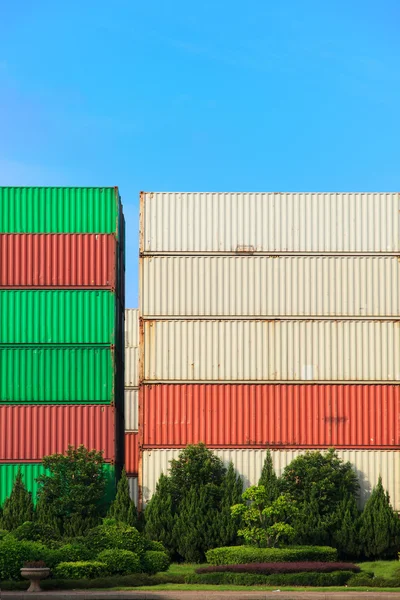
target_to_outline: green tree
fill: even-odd
[[[316,490],[312,488],[311,495],[308,501],[302,503],[297,514],[293,524],[295,531],[295,542],[301,545],[329,545],[330,538],[329,533],[330,515],[321,516],[319,502],[316,494]]]
[[[341,501],[349,496],[357,494],[359,487],[357,477],[350,463],[345,463],[339,458],[333,448],[326,452],[314,451],[309,451],[293,460],[284,470],[280,483],[282,493],[288,494],[301,505],[308,502],[313,495],[318,504],[319,512],[322,518],[327,515],[332,515],[337,509]]]
[[[400,537],[399,520],[396,514],[391,507],[388,493],[384,490],[381,477],[379,477],[378,483],[367,502],[361,517],[360,539],[362,540],[363,552],[366,557],[374,559],[386,558],[396,556],[400,543]]]
[[[176,508],[173,504],[170,480],[166,475],[162,474],[157,484],[155,493],[148,504],[145,511],[145,530],[146,536],[150,539],[162,542],[168,551],[173,555],[176,549],[175,546],[173,532],[175,522],[174,517],[176,512]]]
[[[331,544],[338,549],[339,554],[344,558],[349,558],[353,559],[359,557],[361,552],[360,531],[361,520],[359,511],[354,496],[350,496],[342,501],[336,513],[335,524],[333,531]]]
[[[32,521],[34,510],[32,498],[32,494],[27,490],[24,484],[22,474],[19,468],[17,473],[10,496],[4,502],[0,528],[10,531],[12,531],[27,521]]]
[[[130,497],[128,480],[125,469],[123,469],[121,477],[118,483],[117,492],[115,499],[110,506],[108,513],[109,517],[132,526],[137,527],[138,519],[137,510],[134,502]]]
[[[104,516],[106,505],[104,500],[106,485],[103,454],[94,450],[89,451],[83,445],[76,448],[69,446],[66,454],[54,454],[43,459],[43,465],[51,474],[38,477],[39,488],[39,501],[43,510],[47,510],[58,523],[62,534],[71,537],[83,535],[98,523],[101,516]]]
[[[279,483],[273,465],[272,456],[270,450],[268,449],[265,461],[263,466],[261,475],[259,480],[258,485],[263,485],[265,489],[268,499],[272,501],[278,498],[279,494]]]
[[[246,543],[260,547],[274,547],[283,542],[287,543],[292,540],[295,534],[295,530],[291,524],[297,512],[297,508],[293,500],[288,497],[283,495],[271,502],[268,497],[268,494],[263,485],[250,487],[243,493],[242,498],[246,504],[240,504],[234,505],[231,509],[234,516],[240,516],[242,521],[242,526],[238,533],[239,536],[243,537]]]
[[[232,515],[231,506],[242,502],[241,501],[243,490],[243,481],[241,477],[237,475],[232,462],[228,466],[227,471],[222,483],[222,495],[220,512],[215,520],[215,538],[218,546],[227,546],[232,545],[236,542],[238,526],[240,519]]]
[[[171,492],[175,502],[180,502],[192,487],[199,488],[208,484],[212,484],[218,487],[222,485],[226,470],[221,460],[209,450],[202,442],[196,445],[188,445],[185,449],[180,452],[178,459],[171,461],[169,472],[171,487]]]
[[[175,519],[173,533],[176,549],[179,555],[186,562],[193,562],[197,563],[205,561],[205,552],[209,549],[215,547],[218,543],[215,534],[215,523],[218,519],[218,513],[216,513],[213,493],[218,489],[214,486],[204,486],[202,487],[192,487],[185,495]]]

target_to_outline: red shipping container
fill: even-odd
[[[163,385],[142,386],[140,393],[140,421],[143,425],[143,448],[166,448],[183,447],[188,444],[202,442],[213,448],[266,448],[306,448],[321,447],[383,449],[400,448],[400,385],[299,385],[201,384]]]
[[[117,243],[114,235],[102,234],[0,234],[0,287],[38,287],[42,288],[65,287],[106,288],[115,289],[117,261],[116,257]]]
[[[89,450],[102,450],[104,458],[107,462],[113,462],[115,455],[115,424],[114,407],[107,405],[2,405],[0,409],[0,462],[38,462],[45,456],[55,453],[64,453],[69,445],[78,446],[83,443]]]
[[[125,468],[128,475],[137,475],[139,468],[139,435],[136,431],[135,433],[129,432],[131,433],[125,433]]]

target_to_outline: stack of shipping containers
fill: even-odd
[[[138,419],[138,389],[139,383],[138,379],[139,361],[139,309],[126,309],[125,314],[125,466],[128,478],[131,497],[137,505],[138,499],[138,470],[139,448]]]
[[[141,195],[140,220],[140,431],[141,459],[139,473],[141,496],[145,504],[151,496],[161,472],[186,444],[203,441],[227,463],[231,460],[247,485],[257,483],[269,447],[278,473],[296,456],[307,449],[335,447],[342,458],[352,463],[360,478],[362,503],[381,474],[395,508],[400,511],[400,405],[400,268],[399,193],[305,194],[191,194],[145,193]]]
[[[26,486],[36,495],[36,477],[43,472],[42,459],[46,455],[65,452],[69,444],[104,451],[110,494],[115,486],[115,477],[123,461],[123,420],[124,220],[118,188],[6,188],[2,187],[0,194],[0,504],[10,494],[15,476],[20,466]]]

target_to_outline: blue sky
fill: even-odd
[[[137,306],[138,220],[139,190],[194,191],[311,191],[400,190],[400,3],[396,0],[334,0],[285,0],[212,1],[154,0],[150,2],[90,0],[48,1],[2,0],[0,23],[0,185],[118,185],[122,194],[127,224],[127,306]]]

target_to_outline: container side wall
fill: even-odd
[[[125,431],[138,431],[138,389],[125,389]]]
[[[140,278],[141,294],[141,313],[143,318],[172,317],[187,318],[244,317],[300,317],[345,317],[362,318],[377,317],[386,318],[400,316],[400,263],[397,257],[373,257],[289,256],[143,256],[141,260]]]
[[[144,419],[143,424],[143,448],[184,447],[188,444],[204,443],[209,447],[291,447],[298,448],[331,447],[400,448],[400,386],[364,385],[228,385],[224,384],[196,385],[164,385],[143,386]]]
[[[19,462],[24,461],[39,462],[43,457],[56,453],[64,453],[70,445],[77,447],[82,444],[90,450],[103,451],[103,458],[109,462],[115,460],[115,433],[114,410],[113,406],[75,405],[44,405],[40,406],[34,405],[27,406],[19,405],[2,405],[0,409],[0,461],[7,462]]]
[[[166,321],[144,321],[144,378],[147,383],[161,381],[187,382],[192,381],[289,382],[321,382],[325,381],[346,382],[400,382],[400,323],[391,321],[334,321],[330,320],[312,321],[240,321],[236,320],[192,321]]]
[[[136,507],[138,506],[138,478],[136,477],[128,477],[128,482],[130,497],[134,502]]]
[[[109,291],[29,290],[0,290],[0,344],[115,344],[115,322],[116,300],[115,294]]]
[[[139,461],[139,437],[138,433],[125,433],[125,466],[126,472],[130,475],[137,475],[138,471]]]
[[[116,247],[117,243],[114,235],[74,234],[0,234],[0,287],[37,288],[70,287],[104,288],[115,289],[116,283]]]
[[[143,231],[140,250],[144,252],[220,252],[237,253],[278,252],[341,252],[354,253],[373,252],[398,253],[400,246],[400,195],[396,193],[145,193],[142,202]]]
[[[125,346],[128,348],[134,348],[138,347],[139,343],[139,309],[125,309]]]
[[[119,197],[114,188],[78,188],[0,187],[0,233],[109,233],[118,234]]]
[[[99,404],[110,403],[114,401],[114,374],[115,368],[114,353],[110,348],[96,347],[65,347],[23,346],[19,347],[9,346],[1,346],[0,351],[0,403],[26,403],[39,404],[43,403],[60,404],[90,403]]]

